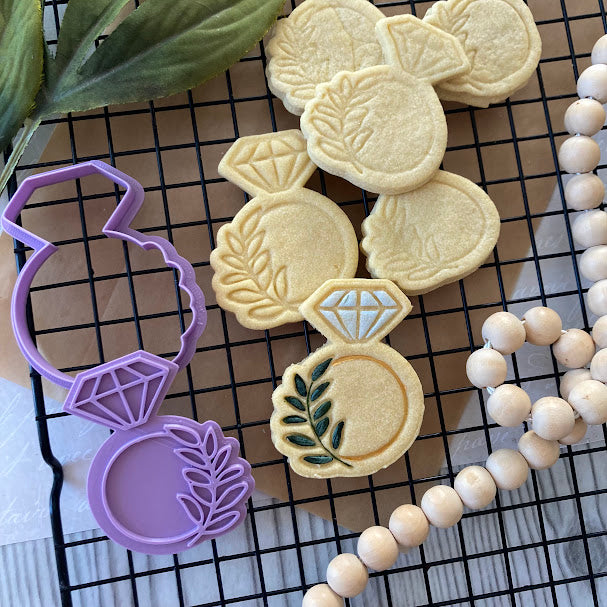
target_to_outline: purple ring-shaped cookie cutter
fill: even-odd
[[[27,329],[26,312],[26,301],[35,274],[50,256],[57,251],[57,247],[16,224],[16,219],[35,190],[44,187],[98,173],[127,190],[102,230],[106,236],[131,242],[146,250],[158,249],[169,267],[180,270],[179,287],[189,295],[192,314],[191,324],[181,336],[181,349],[172,361],[181,369],[190,361],[195,351],[197,341],[205,329],[207,317],[204,296],[196,281],[194,269],[189,262],[179,255],[171,243],[164,238],[144,234],[129,227],[144,201],[144,190],[136,180],[107,164],[99,161],[91,161],[28,177],[20,186],[2,215],[2,227],[11,236],[34,249],[34,254],[30,257],[18,276],[13,293],[11,315],[16,338],[25,357],[35,369],[48,379],[63,387],[69,388],[74,380],[71,376],[56,369],[45,360],[37,349]]]
[[[145,553],[167,554],[183,550],[227,532],[241,522],[246,514],[246,502],[254,488],[250,465],[239,456],[238,440],[224,437],[219,426],[211,420],[201,423],[180,416],[158,416],[157,412],[175,376],[191,359],[207,319],[203,293],[197,284],[193,267],[163,238],[143,234],[129,227],[143,201],[145,191],[137,181],[103,162],[93,161],[26,178],[1,216],[1,225],[12,237],[35,249],[18,276],[12,299],[11,318],[17,341],[25,357],[36,370],[53,382],[70,389],[63,408],[68,412],[116,430],[103,444],[92,461],[87,482],[89,503],[96,520],[109,537],[125,547]],[[179,287],[189,294],[192,313],[191,324],[181,336],[181,349],[172,362],[144,351],[138,351],[78,374],[75,378],[54,368],[38,351],[28,331],[25,315],[27,296],[35,274],[58,247],[15,224],[16,220],[35,189],[98,173],[127,190],[103,229],[108,237],[129,241],[145,249],[158,248],[168,266],[179,270]]]

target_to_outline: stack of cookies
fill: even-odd
[[[447,147],[447,123],[440,99],[483,107],[502,101],[525,84],[540,61],[541,41],[531,12],[522,0],[448,0],[435,3],[421,20],[410,14],[387,17],[367,0],[306,0],[285,19],[280,20],[268,45],[268,86],[290,112],[301,116],[301,129],[242,138],[236,142],[219,165],[219,173],[255,196],[228,225],[221,228],[210,260],[215,272],[213,283],[220,306],[235,313],[240,323],[252,329],[265,329],[302,319],[329,280],[341,280],[319,320],[332,328],[324,333],[354,342],[357,353],[369,339],[358,330],[367,322],[382,323],[377,309],[388,310],[372,286],[355,286],[359,247],[352,226],[340,208],[324,196],[303,188],[316,166],[380,196],[362,226],[362,248],[371,277],[394,283],[407,295],[423,294],[472,273],[488,257],[497,242],[501,220],[489,195],[468,179],[439,169]],[[401,448],[367,466],[341,462],[338,455],[349,448],[344,428],[352,428],[360,415],[346,399],[349,390],[333,391],[327,406],[313,402],[299,367],[287,369],[288,384],[274,398],[276,412],[271,426],[278,449],[299,462],[298,471],[306,476],[359,475],[386,466],[400,456]],[[391,366],[389,372],[402,384],[415,386],[395,414],[414,419],[412,434],[398,439],[398,445],[410,444],[424,408],[417,384]],[[338,373],[334,362],[346,353],[341,344],[327,361],[323,374]],[[370,385],[367,402],[382,402],[382,393]],[[300,423],[311,432],[291,432]],[[339,384],[327,375],[327,386]],[[378,450],[364,441],[363,448]]]

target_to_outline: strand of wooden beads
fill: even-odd
[[[505,311],[490,316],[482,327],[487,346],[473,353],[468,361],[467,370],[473,384],[490,392],[487,407],[490,416],[501,426],[515,426],[532,417],[534,429],[525,433],[519,441],[518,450],[500,449],[491,453],[484,466],[468,466],[459,472],[452,487],[442,485],[434,486],[425,492],[419,506],[408,504],[400,506],[391,515],[388,528],[377,526],[365,530],[360,536],[357,547],[358,556],[346,553],[336,556],[327,567],[327,584],[316,584],[304,596],[302,607],[341,607],[344,599],[361,594],[369,580],[367,568],[382,571],[394,566],[400,552],[420,546],[428,535],[430,525],[442,528],[453,526],[461,519],[464,507],[479,509],[488,506],[495,497],[497,489],[514,490],[525,484],[530,469],[545,469],[557,462],[560,449],[559,444],[574,444],[584,437],[588,424],[604,423],[607,419],[607,325],[607,213],[597,209],[603,201],[605,187],[600,178],[592,172],[600,161],[600,147],[591,137],[601,129],[605,121],[603,105],[607,100],[607,35],[598,40],[592,51],[592,65],[580,75],[577,85],[579,99],[570,106],[565,115],[565,128],[573,136],[565,141],[559,151],[559,162],[564,171],[576,174],[566,185],[565,198],[569,207],[579,212],[572,225],[573,237],[577,244],[586,249],[580,260],[580,271],[585,278],[595,282],[587,293],[588,308],[599,317],[591,336],[577,329],[563,330],[559,315],[547,308],[537,307],[526,312],[523,322]],[[527,394],[519,387],[503,383],[508,369],[503,354],[512,354],[526,341],[536,345],[551,345],[558,361],[571,369],[562,376],[560,387],[561,398],[548,396],[538,400],[533,406]],[[595,355],[595,343],[600,349]]]
[[[532,421],[533,429],[521,437],[518,448],[530,464],[532,457],[537,469],[551,466],[559,457],[559,443],[569,445],[579,442],[584,436],[588,425],[601,424],[607,421],[607,348],[607,315],[598,319],[591,335],[579,329],[563,331],[560,316],[554,311],[545,307],[534,307],[525,313],[522,321],[509,312],[498,312],[487,318],[482,326],[482,335],[486,345],[468,358],[466,369],[469,380],[478,388],[486,388],[490,395],[486,403],[488,415],[501,426],[514,427],[526,421]],[[533,405],[527,393],[520,387],[504,383],[506,376],[506,362],[504,355],[511,354],[518,350],[525,341],[534,345],[550,346],[558,362],[569,369],[563,376],[560,386],[561,397],[547,396],[539,399]]]
[[[408,504],[398,507],[391,515],[388,528],[376,526],[366,529],[359,538],[356,555],[347,553],[336,556],[327,566],[327,584],[318,584],[309,589],[303,600],[302,607],[341,607],[344,597],[350,598],[362,593],[368,582],[368,569],[383,571],[393,566],[400,552],[417,547],[426,540],[431,525],[440,528],[450,527],[460,522],[465,506],[471,509],[483,509],[492,502],[498,489],[513,490],[522,486],[527,480],[529,469],[541,470],[552,466],[559,458],[560,444],[571,445],[583,439],[588,425],[605,423],[607,419],[607,338],[607,315],[598,319],[591,335],[578,329],[562,330],[562,323],[558,314],[549,308],[535,307],[526,312],[522,321],[509,312],[498,312],[487,318],[481,330],[486,346],[472,353],[467,362],[466,370],[471,383],[480,389],[488,389],[487,412],[499,425],[513,427],[531,419],[534,428],[519,438],[518,450],[500,449],[491,453],[484,466],[467,466],[457,474],[453,487],[438,485],[426,490],[419,506]],[[562,398],[546,396],[532,404],[526,392],[517,386],[503,383],[508,372],[504,355],[516,352],[526,341],[534,345],[551,346],[556,359],[571,370],[564,374],[560,387]]]
[[[572,225],[572,235],[576,244],[585,250],[579,261],[580,273],[587,279],[594,282],[587,293],[587,303],[590,310],[599,317],[607,314],[607,213],[598,208],[604,200],[605,187],[601,179],[592,172],[600,161],[600,146],[591,138],[603,127],[606,115],[603,104],[607,102],[607,35],[596,41],[591,54],[592,65],[582,72],[577,83],[577,93],[580,98],[567,109],[564,120],[566,130],[572,136],[563,142],[559,151],[559,164],[564,171],[575,174],[567,183],[565,189],[565,201],[570,208],[578,211]]]

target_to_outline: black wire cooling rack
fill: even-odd
[[[153,603],[142,594],[138,581],[174,577],[174,598],[170,605],[205,607],[220,605],[291,605],[301,601],[306,588],[318,581],[305,568],[304,550],[326,544],[340,550],[357,536],[337,524],[338,500],[351,493],[369,496],[370,520],[380,524],[379,507],[384,493],[398,488],[408,492],[415,503],[417,488],[430,481],[452,482],[455,472],[449,440],[467,433],[480,434],[491,452],[491,429],[481,405],[480,423],[464,429],[452,427],[445,405],[452,394],[473,389],[442,384],[441,365],[447,355],[459,356],[460,363],[479,343],[473,325],[494,310],[523,304],[548,305],[562,297],[573,296],[587,330],[589,325],[566,204],[553,211],[534,207],[533,185],[548,180],[563,196],[563,181],[557,169],[558,140],[565,134],[553,111],[575,99],[575,79],[588,62],[592,44],[607,28],[604,0],[529,0],[544,41],[544,53],[532,86],[489,111],[448,105],[449,130],[464,122],[469,132],[464,143],[450,144],[447,154],[459,153],[472,178],[491,194],[503,187],[521,210],[503,218],[502,238],[507,238],[509,223],[524,227],[533,255],[510,257],[497,251],[478,273],[497,285],[490,297],[472,301],[464,280],[454,286],[457,304],[442,307],[425,296],[414,299],[414,314],[405,322],[419,324],[424,351],[408,356],[427,365],[430,379],[426,397],[436,403],[439,431],[420,435],[419,441],[434,440],[445,452],[446,470],[430,477],[417,474],[413,455],[405,455],[402,482],[387,484],[371,477],[352,493],[329,479],[320,495],[298,497],[294,488],[296,480],[283,459],[275,452],[252,465],[257,472],[270,467],[273,474],[284,477],[287,498],[260,506],[248,504],[253,549],[224,556],[213,541],[204,559],[189,560],[180,554],[162,566],[138,567],[128,550],[125,574],[74,582],[77,549],[89,544],[109,543],[107,538],[97,533],[78,540],[64,536],[61,506],[63,470],[53,451],[52,425],[62,423],[63,414],[46,412],[42,378],[31,369],[31,379],[41,454],[53,473],[50,514],[60,598],[63,607],[93,604],[80,596],[83,590],[129,584],[128,604],[143,607]],[[37,171],[97,158],[122,168],[127,160],[132,165],[153,159],[158,177],[144,189],[160,202],[160,221],[138,229],[165,234],[179,248],[179,234],[196,229],[203,251],[189,256],[210,296],[208,252],[214,247],[216,229],[232,216],[221,212],[221,191],[214,188],[225,181],[216,176],[216,156],[209,152],[219,147],[224,152],[239,135],[283,129],[276,115],[280,102],[272,97],[263,78],[266,60],[262,44],[224,75],[225,96],[202,101],[192,92],[173,100],[130,107],[105,108],[85,115],[71,115],[46,122],[66,126],[70,154],[63,158],[19,166],[8,187],[11,195],[26,171]],[[607,493],[607,487],[579,485],[582,458],[605,456],[605,428],[602,441],[561,453],[572,489],[554,496],[541,494],[537,473],[532,473],[526,499],[508,501],[499,495],[496,504],[480,513],[466,513],[456,532],[460,545],[454,553],[437,558],[421,549],[418,562],[371,576],[381,582],[383,604],[397,607],[412,604],[393,582],[418,583],[426,595],[417,605],[501,605],[558,604],[561,588],[582,583],[588,588],[586,604],[605,604],[605,562],[596,563],[591,543],[607,534],[605,528],[588,530],[581,502]],[[70,340],[87,330],[96,344],[96,359],[62,369],[67,372],[81,371],[110,358],[106,330],[134,326],[137,345],[144,349],[146,322],[176,320],[183,331],[188,311],[182,304],[174,277],[175,298],[167,310],[147,314],[135,288],[141,277],[172,271],[161,267],[134,267],[129,248],[123,246],[125,271],[102,275],[95,273],[90,251],[102,235],[91,233],[85,205],[94,198],[118,199],[119,191],[89,196],[78,184],[75,197],[29,204],[29,211],[72,203],[78,206],[81,234],[56,244],[83,246],[87,275],[59,283],[38,285],[33,290],[38,299],[48,291],[83,287],[92,303],[92,321],[78,324],[69,321],[51,328],[37,326],[36,306],[28,308],[28,327],[37,341],[53,335]],[[289,326],[285,330],[241,335],[232,319],[211,302],[208,311],[220,329],[218,343],[199,346],[197,353],[220,353],[227,380],[200,387],[200,370],[189,366],[181,391],[168,397],[188,403],[190,415],[214,414],[200,406],[200,398],[218,399],[230,414],[221,420],[225,430],[239,439],[247,456],[245,434],[252,429],[267,431],[269,419],[248,421],[243,408],[245,389],[263,386],[269,393],[279,380],[283,362],[294,362],[316,345],[314,332],[306,324]],[[100,317],[97,296],[103,285],[118,278],[127,281],[129,313],[108,320]],[[256,592],[236,595],[227,588],[222,572],[225,564],[246,557],[256,561]],[[308,537],[301,528],[297,507],[327,500],[333,520],[329,537]],[[574,533],[563,529],[556,538],[548,534],[543,516],[546,504],[572,502],[579,525]],[[561,217],[568,245],[561,252],[543,251],[535,239],[539,220]],[[292,539],[268,548],[260,539],[266,531],[258,519],[268,511],[285,513],[286,524],[292,527]],[[470,570],[484,557],[497,557],[504,579],[502,588],[479,591]],[[546,289],[542,264],[558,258],[570,260],[575,288],[564,290]],[[268,587],[266,556],[275,555],[279,560],[294,552],[295,582],[283,588]],[[505,517],[518,510],[539,521],[539,536],[518,543],[507,537]],[[463,591],[452,597],[447,590],[438,596],[432,581],[433,570],[449,564],[458,564],[463,575]],[[151,133],[149,146],[135,149],[117,149],[121,120],[137,121]],[[201,138],[198,121],[218,108],[230,112],[232,131],[227,137]],[[194,179],[166,179],[165,155],[176,150],[190,153],[198,174]],[[465,340],[461,347],[442,348],[433,337],[433,321],[456,317]],[[554,548],[579,544],[578,558],[586,565],[582,575],[556,575]],[[496,546],[472,546],[463,526],[490,515],[495,522]],[[529,294],[509,293],[508,272],[526,265],[534,269],[538,288]],[[159,123],[171,114],[192,125],[190,140],[165,144]],[[238,369],[248,346],[266,354],[268,374],[241,379]],[[190,188],[197,189],[201,217],[177,220],[172,198]],[[512,560],[531,548],[537,550],[539,575],[527,584],[513,574]],[[92,155],[81,152],[77,133],[82,124],[94,121],[106,152]],[[255,68],[262,89],[252,95],[235,90],[233,74],[246,64]],[[433,2],[411,0],[374,3],[388,14],[406,11],[421,16]],[[187,585],[217,583],[217,599],[203,603],[190,602]],[[368,214],[374,199],[357,190],[353,197],[339,203],[362,216]],[[553,358],[551,372],[522,378],[513,356],[513,380],[558,382],[559,371]],[[65,1],[54,0],[43,3],[58,32]],[[243,123],[241,109],[252,102],[265,117],[252,125]],[[495,153],[506,148],[513,168],[509,175],[494,163]],[[29,250],[14,242],[18,271],[24,264]],[[355,605],[379,605],[370,590]],[[545,154],[541,164],[529,161],[529,154]],[[282,348],[286,342],[298,344],[286,357]],[[319,172],[320,190],[327,193],[325,176]],[[296,5],[295,0],[288,0],[285,15]],[[541,590],[542,601],[529,597]],[[501,132],[493,132],[498,119]]]

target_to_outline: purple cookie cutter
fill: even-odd
[[[240,523],[246,515],[246,503],[254,488],[250,465],[238,455],[239,441],[224,436],[219,426],[211,420],[201,423],[179,416],[159,416],[157,412],[177,372],[190,362],[207,319],[203,293],[197,284],[193,267],[163,238],[143,234],[129,227],[143,202],[145,192],[137,181],[103,162],[92,161],[29,177],[20,186],[1,217],[2,228],[9,234],[34,250],[18,276],[12,296],[11,318],[16,338],[22,353],[33,367],[52,382],[70,389],[63,408],[67,412],[116,430],[102,445],[92,462],[87,482],[87,492],[91,509],[100,526],[111,539],[128,548],[150,554],[168,554],[187,549],[206,539],[218,537]],[[138,351],[78,374],[75,378],[54,368],[38,351],[27,328],[26,307],[28,293],[36,272],[57,249],[55,245],[29,232],[15,222],[34,191],[39,188],[99,173],[127,191],[103,228],[105,236],[131,242],[147,250],[160,250],[167,265],[179,271],[179,287],[189,295],[192,314],[191,324],[181,336],[181,349],[172,362],[144,351]]]

